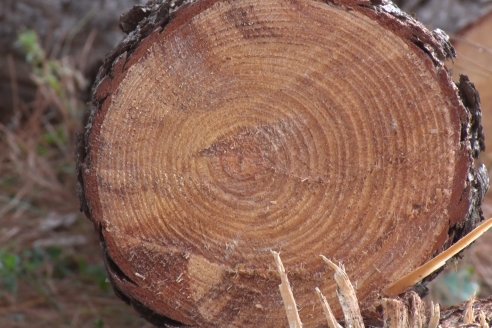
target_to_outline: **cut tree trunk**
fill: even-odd
[[[280,250],[299,309],[300,320],[308,327],[323,326],[325,318],[314,288],[318,287],[331,304],[336,296],[335,283],[318,255],[342,262],[355,285],[363,314],[368,318],[378,315],[373,303],[387,287],[460,239],[481,221],[480,201],[485,189],[483,171],[475,169],[474,159],[480,151],[479,110],[468,101],[475,91],[464,77],[456,88],[442,62],[454,53],[444,34],[430,31],[386,1],[340,0],[203,0],[199,1],[165,1],[136,7],[123,17],[122,26],[130,34],[105,61],[94,88],[93,108],[81,147],[79,166],[82,206],[100,234],[110,279],[117,293],[156,325],[214,327],[283,327],[288,323],[278,285],[280,280],[270,253]],[[341,317],[341,308],[333,308],[336,317]]]

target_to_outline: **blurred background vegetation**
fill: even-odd
[[[116,0],[73,1],[68,0],[2,0],[0,7],[0,155],[0,327],[151,327],[114,295],[107,280],[97,238],[89,221],[79,212],[74,167],[77,138],[82,128],[82,120],[89,107],[91,83],[106,53],[114,47],[123,36],[118,27],[118,16],[139,1]],[[491,295],[492,269],[487,254],[492,254],[492,238],[490,234],[468,251],[464,261],[451,266],[431,287],[431,296],[446,305],[466,300],[475,294]],[[452,33],[471,22],[490,8],[489,1],[415,0],[411,1],[398,1],[400,5],[432,27],[439,27]],[[491,216],[490,205],[486,204],[486,215]]]
[[[136,2],[128,0],[68,1],[63,0],[2,0],[0,6],[0,141],[0,327],[150,327],[127,306],[115,297],[107,280],[98,241],[90,223],[79,211],[75,177],[75,153],[77,136],[81,129],[83,117],[87,112],[91,83],[105,54],[112,49],[123,36],[118,27],[118,16]]]

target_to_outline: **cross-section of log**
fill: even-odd
[[[482,187],[472,157],[478,154],[476,125],[471,124],[471,111],[465,107],[442,62],[454,53],[443,33],[429,31],[388,2],[353,0],[205,0],[197,1],[169,1],[136,8],[123,17],[122,25],[130,34],[103,65],[94,89],[93,107],[80,154],[79,174],[83,208],[100,234],[110,278],[117,293],[155,323],[172,326],[227,327],[282,327],[288,323],[278,286],[279,277],[270,252],[280,250],[299,310],[301,321],[308,327],[322,326],[326,320],[315,290],[317,286],[333,305],[337,290],[328,268],[319,261],[320,253],[343,264],[356,289],[364,313],[371,313],[373,302],[383,289],[448,247],[481,220],[479,206]],[[332,309],[339,318],[340,308]]]

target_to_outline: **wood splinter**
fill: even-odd
[[[492,318],[492,298],[487,300],[481,300],[475,309],[474,305],[477,301],[473,298],[463,305],[441,311],[440,304],[430,301],[427,314],[422,300],[414,291],[406,293],[403,298],[385,298],[381,299],[383,319],[382,328],[414,328],[418,327],[439,328],[454,328],[458,326],[471,326],[481,328],[489,328],[489,322]],[[342,267],[336,265],[331,261],[322,256],[324,261],[335,271],[334,276],[337,286],[337,292],[345,319],[345,327],[356,328],[354,327],[364,328],[364,323],[360,315],[359,304],[352,284]],[[285,270],[278,253],[273,252],[282,283],[280,287],[281,293],[288,296],[283,298],[287,315],[291,327],[298,327],[302,324],[298,316],[297,307]],[[317,286],[314,290],[318,296],[325,314],[325,318],[329,328],[343,328],[344,326],[337,321],[326,298]]]
[[[322,304],[325,315],[328,325],[329,328],[343,328],[336,320],[326,298],[322,293],[318,287],[316,287],[315,290],[318,295],[320,299],[321,304]]]
[[[281,280],[282,283],[279,286],[280,291],[284,304],[290,328],[302,328],[303,326],[301,321],[299,315],[295,299],[284,267],[280,257],[279,253],[272,250],[271,252],[274,257]]]
[[[354,288],[347,274],[342,266],[338,266],[330,260],[324,256],[320,255],[322,259],[331,269],[335,271],[334,276],[335,281],[337,285],[337,295],[344,314],[345,322],[348,327],[359,328],[364,328],[364,325],[356,293]]]

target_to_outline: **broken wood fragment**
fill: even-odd
[[[320,256],[323,260],[331,269],[335,271],[334,278],[337,285],[337,295],[344,314],[345,322],[348,327],[355,328],[364,328],[364,324],[359,306],[358,299],[354,288],[347,274],[342,266],[334,264],[331,260],[322,255]]]
[[[302,328],[302,323],[300,319],[295,299],[293,295],[292,291],[285,269],[281,260],[278,252],[272,251],[282,283],[279,286],[280,291],[286,312],[290,328]]]
[[[408,314],[407,308],[402,300],[396,299],[383,299],[382,302],[384,318],[384,328],[396,328],[409,327]]]
[[[330,306],[326,298],[322,293],[318,287],[316,287],[315,290],[319,297],[322,304],[325,315],[327,322],[329,328],[342,328],[342,326],[337,322],[335,317],[334,316]]]

